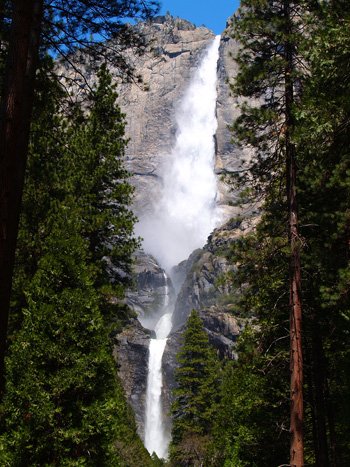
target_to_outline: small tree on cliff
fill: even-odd
[[[219,370],[219,363],[215,351],[209,343],[208,336],[203,327],[203,323],[197,311],[193,310],[188,319],[186,329],[183,336],[183,344],[177,356],[179,366],[176,371],[175,377],[178,385],[174,393],[175,399],[172,407],[173,425],[172,431],[171,460],[178,465],[196,465],[200,457],[205,457],[213,420],[214,406],[218,392]]]

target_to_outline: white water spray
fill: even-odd
[[[221,36],[217,36],[205,55],[199,68],[195,74],[179,106],[176,117],[177,127],[177,135],[175,144],[164,166],[163,181],[164,183],[161,198],[154,207],[154,213],[146,218],[141,218],[136,230],[144,239],[144,249],[157,258],[162,266],[168,271],[175,265],[188,257],[193,250],[204,245],[208,236],[218,222],[218,217],[215,204],[217,185],[214,170],[215,147],[214,136],[217,126],[217,122],[215,113],[217,92],[216,88],[218,51]]]
[[[148,377],[147,381],[146,404],[145,429],[145,446],[151,454],[155,452],[159,458],[165,458],[167,454],[167,450],[170,439],[164,427],[164,423],[161,398],[162,388],[162,359],[168,335],[170,333],[172,325],[171,319],[172,315],[168,308],[169,302],[169,293],[166,274],[164,273],[165,286],[164,305],[164,313],[158,321],[154,329],[156,338],[150,340],[149,351]]]
[[[216,74],[220,36],[217,36],[207,51],[180,104],[176,118],[178,128],[176,142],[164,171],[163,179],[164,183],[160,201],[154,208],[154,214],[140,220],[137,231],[144,239],[144,250],[157,258],[164,269],[170,271],[172,267],[188,257],[193,250],[204,245],[208,236],[219,220],[215,210],[216,182],[214,171],[215,146],[213,137],[216,131],[217,125],[215,113],[217,92],[216,87]],[[172,307],[169,303],[169,293],[165,274],[165,293],[162,314],[155,327],[156,338],[150,340],[146,404],[145,431],[145,446],[151,454],[155,452],[159,458],[166,458],[170,439],[165,427],[161,398],[162,390],[162,357],[171,328]]]

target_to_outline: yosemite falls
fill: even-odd
[[[171,278],[172,268],[182,261],[188,258],[192,251],[204,245],[208,236],[219,220],[215,202],[217,187],[214,171],[215,145],[214,140],[217,124],[215,113],[217,93],[217,65],[219,54],[220,36],[217,36],[205,52],[203,58],[178,106],[176,117],[177,126],[176,141],[163,166],[163,183],[160,199],[155,200],[152,214],[141,218],[136,232],[143,237],[143,249],[155,257],[164,271],[164,287],[163,304],[152,319],[141,323],[155,332],[150,340],[145,419],[145,445],[150,453],[154,452],[161,458],[166,457],[170,438],[167,420],[168,416],[162,408],[162,357],[172,325],[171,321],[174,304],[169,288],[167,275]]]

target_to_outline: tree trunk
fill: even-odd
[[[0,134],[0,397],[4,389],[4,362],[11,291],[19,218],[27,156],[31,115],[33,102],[35,75],[37,64],[43,8],[43,0],[15,0],[9,46],[8,61],[4,79],[4,88],[1,107]]]
[[[290,450],[290,462],[291,466],[300,467],[304,466],[303,449],[303,367],[302,344],[302,317],[301,294],[301,280],[300,251],[298,229],[298,220],[296,208],[295,179],[296,171],[294,149],[292,144],[289,150],[290,163],[289,176],[291,181],[289,211],[289,228],[291,252],[290,295],[290,366],[291,378],[290,387],[291,399],[290,422],[291,443]]]
[[[285,136],[287,191],[289,226],[289,238],[291,251],[290,266],[290,371],[291,375],[290,388],[291,405],[290,410],[290,431],[291,435],[290,456],[290,466],[295,467],[300,467],[304,466],[303,425],[303,367],[302,344],[302,318],[301,283],[300,240],[298,222],[298,212],[296,190],[296,150],[291,138],[294,126],[293,110],[292,108],[294,101],[293,79],[294,63],[293,59],[294,53],[294,47],[290,39],[292,31],[292,22],[290,1],[284,0],[284,15],[286,22],[286,33],[288,38],[285,44]]]

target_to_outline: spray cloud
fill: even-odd
[[[135,231],[144,238],[144,250],[156,257],[165,270],[170,271],[171,267],[188,257],[193,250],[204,245],[208,236],[218,222],[218,216],[215,208],[216,184],[216,178],[213,170],[215,151],[214,136],[217,126],[215,113],[217,92],[216,87],[217,76],[216,69],[220,36],[217,36],[208,49],[186,92],[179,105],[176,117],[177,127],[176,141],[164,167],[162,192],[160,198],[154,206],[153,214],[141,219]]]

